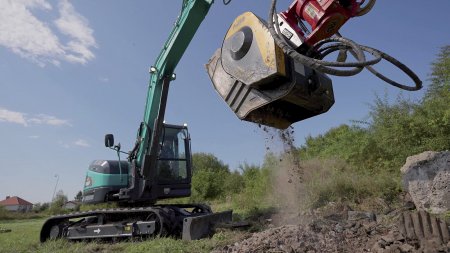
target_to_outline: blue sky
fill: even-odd
[[[180,10],[181,1],[146,0],[0,0],[0,157],[0,200],[9,195],[18,195],[32,202],[50,201],[56,181],[55,174],[60,176],[58,187],[72,198],[82,188],[86,168],[94,159],[115,159],[116,155],[102,146],[104,134],[113,132],[125,151],[131,149],[139,123],[142,119],[149,75],[148,69],[154,62]],[[220,45],[227,29],[236,16],[245,11],[251,11],[266,19],[270,1],[250,1],[234,0],[227,7],[217,0],[176,69],[177,80],[171,84],[166,119],[168,123],[189,125],[192,138],[192,147],[195,152],[211,152],[234,169],[244,162],[258,164],[262,162],[266,148],[265,133],[253,124],[239,121],[213,89],[204,67],[209,58]],[[410,66],[427,83],[430,66],[441,46],[450,44],[450,0],[437,0],[427,4],[420,0],[378,1],[374,9],[368,15],[350,20],[340,33],[356,41],[388,52]],[[320,134],[330,128],[355,120],[366,120],[369,104],[376,94],[387,94],[393,99],[401,94],[418,100],[424,92],[404,92],[390,87],[365,71],[358,76],[347,78],[333,77],[336,104],[327,114],[294,124],[297,145],[302,144],[306,136]],[[378,69],[402,82],[408,80],[388,64],[379,64]],[[291,1],[279,0],[278,9],[285,9]]]

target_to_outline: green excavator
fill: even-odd
[[[202,204],[157,204],[158,200],[191,196],[192,159],[189,133],[186,125],[179,126],[166,124],[164,118],[170,82],[176,79],[175,68],[213,3],[213,0],[183,0],[181,13],[154,65],[150,69],[150,79],[144,117],[138,129],[134,148],[129,152],[123,152],[119,144],[115,145],[113,134],[105,135],[105,146],[115,150],[119,156],[119,160],[96,160],[88,167],[83,194],[83,203],[92,204],[117,201],[122,208],[96,210],[59,215],[46,219],[40,234],[41,243],[50,239],[65,238],[70,240],[162,236],[172,236],[189,240],[203,238],[212,235],[215,225],[232,221],[232,211],[214,213],[209,206]],[[373,6],[374,0],[362,7],[364,1],[350,0],[333,0],[323,1],[295,0],[286,12],[275,13],[276,0],[273,0],[268,22],[249,12],[242,14],[235,20],[226,34],[222,47],[216,51],[207,64],[207,71],[217,92],[240,119],[281,129],[286,128],[293,123],[328,111],[334,103],[334,99],[331,79],[326,74],[348,75],[357,73],[384,58],[396,64],[391,58],[373,49],[358,45],[342,37],[330,40],[341,42],[341,46],[328,46],[325,51],[319,47],[331,38],[349,18],[366,14]],[[354,64],[339,62],[334,65],[328,64],[321,59],[328,54],[338,50],[340,54],[353,53],[358,62]],[[341,67],[355,67],[349,71],[335,71],[329,67],[337,65]],[[306,33],[301,21],[307,21],[314,30]],[[375,60],[366,61],[363,51],[374,54]],[[128,156],[126,161],[120,161],[120,152]],[[416,82],[416,89],[420,88],[420,84]]]

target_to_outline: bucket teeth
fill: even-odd
[[[421,243],[425,241],[436,242],[439,244],[447,244],[450,240],[448,224],[444,221],[437,217],[435,217],[429,213],[424,210],[411,212],[407,211],[400,214],[399,221],[399,231],[405,236],[407,240],[419,240]]]

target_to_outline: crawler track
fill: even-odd
[[[50,239],[66,238],[72,240],[112,238],[143,237],[162,236],[169,236],[180,237],[187,240],[199,239],[210,235],[216,223],[231,221],[231,211],[213,214],[209,206],[200,204],[187,204],[185,205],[157,205],[149,207],[133,208],[101,209],[54,216],[46,220],[42,228],[40,235],[40,241],[44,242]]]

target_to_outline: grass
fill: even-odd
[[[13,230],[7,233],[0,233],[0,253],[45,252],[68,252],[95,253],[100,252],[104,253],[125,252],[153,252],[157,253],[164,252],[178,252],[183,253],[196,252],[209,252],[214,249],[220,248],[237,241],[249,232],[224,230],[218,232],[211,238],[194,241],[183,241],[178,239],[168,238],[160,238],[145,240],[136,239],[135,241],[127,240],[116,243],[102,242],[72,242],[65,240],[50,241],[43,244],[39,243],[39,236],[40,230],[45,220],[49,215],[48,213],[32,214],[11,213],[6,211],[0,217],[0,228]],[[260,207],[249,210],[240,208],[231,199],[226,201],[215,200],[208,203],[216,213],[217,212],[234,209],[234,217],[237,221],[242,220],[253,219],[258,220],[253,216],[260,216],[267,212],[266,208]],[[112,208],[117,206],[110,204],[90,206],[89,205],[81,206],[80,211],[84,211],[93,209]],[[171,204],[180,203],[188,203],[190,199],[179,199],[170,201]],[[255,225],[250,230],[259,230],[259,226]]]
[[[306,177],[308,195],[310,204],[312,208],[318,208],[324,206],[330,202],[343,202],[359,203],[365,200],[381,199],[388,203],[392,203],[396,201],[398,196],[401,191],[400,179],[397,175],[393,175],[387,172],[380,172],[372,174],[358,171],[342,161],[336,160],[312,160],[304,162],[304,165],[310,173]]]
[[[445,221],[450,224],[450,211],[449,211],[445,213],[443,218],[444,218]]]
[[[37,247],[39,246],[39,232],[44,219],[27,219],[25,220],[7,220],[0,221],[0,227],[6,229],[11,229],[12,231],[8,233],[0,233],[0,252],[35,252]]]
[[[27,212],[24,213],[20,212],[12,212],[5,210],[1,205],[0,208],[0,220],[16,220],[33,219],[37,219],[42,218],[47,216],[48,215],[43,213]]]
[[[66,240],[49,241],[43,244],[39,243],[39,233],[45,217],[36,218],[32,216],[12,216],[7,213],[3,212],[4,217],[0,215],[0,228],[11,229],[10,233],[0,233],[0,253],[43,252],[84,252],[89,253],[100,252],[104,253],[125,252],[197,252],[207,252],[237,242],[249,232],[228,231],[224,230],[217,233],[211,238],[194,241],[185,241],[168,238],[159,238],[143,241],[139,240],[133,241],[122,241],[118,243],[96,242],[70,242]],[[311,207],[316,208],[325,206],[330,202],[342,202],[359,203],[359,205],[366,205],[368,209],[373,210],[374,205],[379,205],[376,200],[391,202],[397,197],[401,186],[399,180],[396,176],[386,173],[370,174],[361,172],[338,160],[313,160],[305,161],[302,165],[305,169],[304,180]],[[251,231],[262,229],[258,224],[259,217],[264,217],[276,211],[272,202],[266,200],[259,192],[259,187],[251,191],[245,192],[219,200],[209,201],[215,212],[234,209],[234,220],[246,220],[252,223]],[[110,208],[115,206],[104,205],[106,206],[82,206],[81,211],[96,208]],[[188,198],[175,201],[167,201],[171,203],[190,202]],[[446,218],[450,220],[450,213],[446,213]],[[270,182],[261,185],[266,188]]]
[[[130,240],[112,244],[107,242],[70,242],[66,240],[61,240],[51,241],[41,244],[39,241],[39,233],[42,225],[45,219],[30,219],[26,220],[18,220],[10,221],[0,220],[0,227],[13,230],[8,233],[0,233],[0,253],[45,252],[60,253],[72,252],[89,253],[100,252],[105,253],[124,252],[128,253],[153,252],[157,253],[172,252],[188,253],[189,252],[209,252],[215,248],[219,248],[231,243],[243,236],[243,232],[229,231],[218,231],[212,238],[193,241],[185,241],[168,238],[157,238],[144,241],[140,240],[130,241]]]

